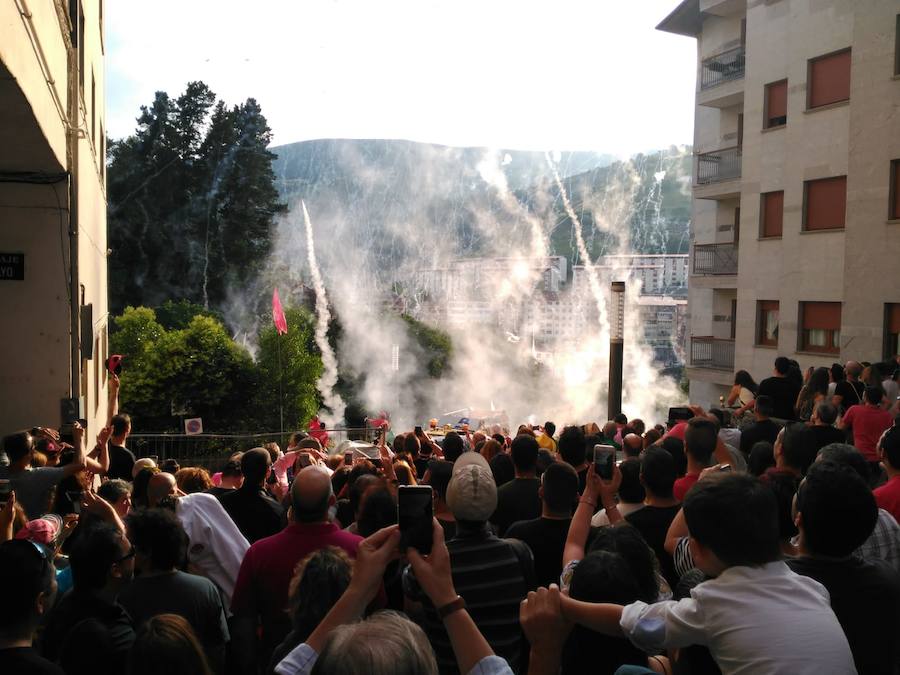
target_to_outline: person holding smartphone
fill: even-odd
[[[71,463],[62,467],[49,467],[31,468],[34,452],[34,438],[30,432],[22,431],[3,437],[3,448],[10,462],[7,467],[0,467],[0,479],[9,479],[11,489],[15,491],[18,503],[22,506],[29,520],[39,518],[47,509],[47,502],[50,491],[65,479],[77,474],[85,468],[86,462],[83,446],[84,429],[76,421],[73,425],[74,455]]]

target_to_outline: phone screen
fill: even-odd
[[[402,551],[409,547],[413,547],[423,554],[427,554],[431,552],[432,539],[433,495],[431,486],[400,486],[398,492],[398,520],[401,533],[400,547]]]
[[[10,481],[7,479],[0,479],[0,507],[5,506],[6,503],[12,490]]]
[[[594,463],[595,471],[603,480],[611,480],[613,475],[613,468],[615,460],[615,446],[598,444],[594,446]]]
[[[414,427],[414,434],[417,436],[421,436],[423,432],[423,428],[418,425]]]
[[[73,513],[80,514],[81,501],[82,497],[82,491],[66,491],[66,496],[72,504]]]

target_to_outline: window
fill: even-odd
[[[92,69],[91,78],[91,142],[94,143],[94,150],[96,151],[98,146],[96,142],[97,139],[96,134],[96,83],[94,74]]]
[[[838,353],[840,348],[841,303],[837,302],[801,302],[800,307],[800,350],[809,352],[830,353]]]
[[[890,360],[900,354],[900,303],[889,303],[885,305],[885,334],[883,359]]]
[[[774,191],[761,194],[761,223],[760,236],[764,238],[767,237],[782,237],[784,191]]]
[[[894,75],[900,75],[900,14],[898,14],[896,18],[895,45],[895,68]]]
[[[811,109],[850,99],[851,50],[847,49],[810,60],[808,69],[807,108]]]
[[[757,345],[777,347],[778,337],[779,301],[762,300],[757,302]]]
[[[846,176],[835,177],[804,182],[804,230],[808,231],[815,230],[842,229],[845,225],[846,199]]]
[[[891,161],[890,179],[889,214],[889,219],[900,219],[900,159]]]
[[[787,121],[787,79],[766,85],[765,92],[765,113],[764,128],[772,128],[785,125]]]

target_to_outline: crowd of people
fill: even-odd
[[[296,432],[284,450],[274,443],[225,457],[218,472],[134,455],[127,447],[132,421],[118,410],[118,378],[111,380],[108,424],[86,444],[86,430],[76,423],[69,441],[53,429],[38,427],[4,436],[0,502],[0,673],[173,675],[246,673],[497,674],[777,673],[896,674],[900,662],[900,429],[897,362],[869,365],[852,362],[802,373],[794,362],[779,356],[772,375],[758,384],[743,370],[721,406],[707,410],[694,406],[653,427],[620,414],[605,423],[527,425],[451,431],[439,437],[421,429],[395,434],[386,421],[372,446],[334,445],[315,422],[315,433]],[[397,494],[414,485],[430,486],[434,508],[430,551],[401,546]],[[611,471],[598,459],[610,446],[614,451]]]

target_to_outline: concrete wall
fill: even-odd
[[[25,0],[32,20],[23,20],[14,2],[0,3],[0,65],[14,77],[0,89],[0,127],[10,130],[10,119],[18,123],[14,134],[0,132],[0,158],[15,156],[15,166],[0,160],[0,171],[68,172],[78,178],[78,306],[70,309],[69,191],[66,180],[52,185],[0,184],[0,251],[25,253],[25,281],[0,282],[0,311],[11,327],[0,336],[0,381],[8,395],[0,413],[0,433],[37,424],[55,426],[60,425],[60,400],[71,396],[81,399],[81,412],[89,421],[89,437],[94,436],[106,418],[106,374],[102,363],[108,353],[105,160],[105,81],[100,0],[81,0],[85,29],[80,41],[84,52],[83,89],[79,89],[77,119],[68,120],[68,85],[67,52],[70,27],[67,2]],[[93,320],[85,332],[91,343],[80,344],[84,356],[93,349],[93,359],[80,359],[78,390],[71,392],[71,340],[80,343],[80,335],[71,336],[71,312],[80,315],[80,304],[93,306]],[[78,127],[78,167],[68,165],[66,144],[68,126]],[[9,118],[11,107],[27,108]],[[45,158],[56,158],[51,166]],[[54,99],[61,98],[61,110]],[[23,144],[15,137],[28,138]]]

